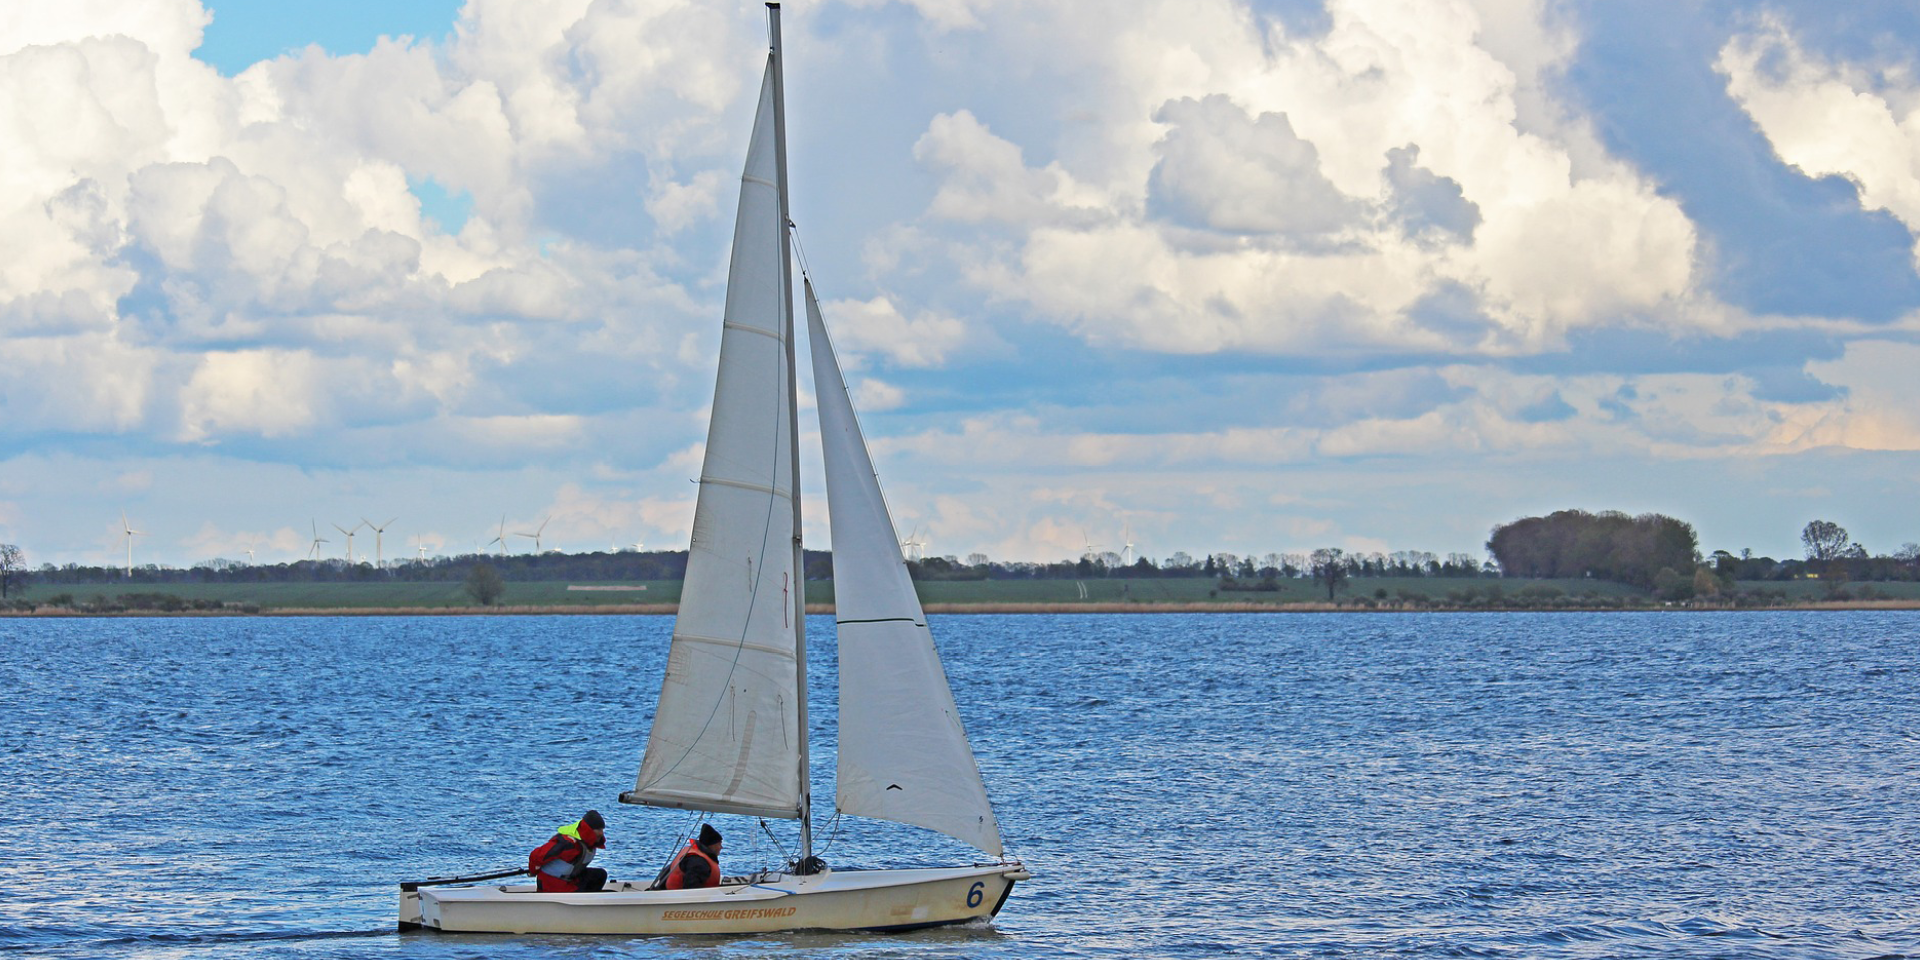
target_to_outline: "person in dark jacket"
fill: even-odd
[[[534,850],[529,856],[528,871],[535,875],[539,892],[598,892],[604,889],[608,873],[603,869],[589,867],[596,851],[606,846],[604,819],[597,811],[589,810],[578,822],[562,826],[549,841]]]
[[[667,889],[689,889],[719,886],[720,872],[718,861],[722,846],[722,835],[709,824],[703,824],[697,838],[690,841],[667,869],[663,887]]]

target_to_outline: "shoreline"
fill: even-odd
[[[1462,613],[1695,613],[1803,611],[1920,610],[1920,599],[1864,599],[1836,601],[1800,601],[1763,605],[1703,604],[1591,605],[1487,605],[1309,602],[1271,603],[1243,602],[925,603],[926,614],[957,615],[1058,614],[1281,613]],[[677,603],[649,604],[553,605],[518,605],[449,607],[293,607],[244,610],[157,610],[88,611],[62,607],[0,612],[0,619],[204,617],[446,617],[473,616],[670,616],[677,613]],[[809,615],[831,615],[836,611],[832,604],[807,604]]]

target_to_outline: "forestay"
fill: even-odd
[[[822,441],[832,539],[840,686],[837,809],[843,813],[915,825],[950,835],[997,857],[1004,855],[997,824],[947,680],[898,545],[896,534],[809,281],[805,288],[816,397]]]
[[[769,58],[741,188],[728,285],[717,381],[686,572],[663,685],[635,789],[621,799],[658,806],[787,818],[800,817],[804,798],[799,773],[802,737],[795,606],[793,453],[790,371],[785,337],[791,333],[782,215],[777,179],[774,95],[775,65]]]

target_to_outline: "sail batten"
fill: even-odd
[[[779,500],[791,500],[792,495],[790,489],[773,485],[720,477],[702,476],[699,483],[734,487],[752,492],[764,494]]]

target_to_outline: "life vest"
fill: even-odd
[[[709,867],[708,877],[701,887],[715,887],[719,885],[720,872],[717,860],[700,847],[696,841],[690,840],[687,846],[675,860],[668,874],[664,887],[669,890],[686,889],[686,884],[682,869],[682,865],[688,856],[696,856],[705,861]]]
[[[578,823],[561,827],[551,839],[530,853],[528,863],[528,871],[537,873],[556,861],[561,861],[578,866],[584,866],[592,860],[594,853],[593,847],[580,836]]]

